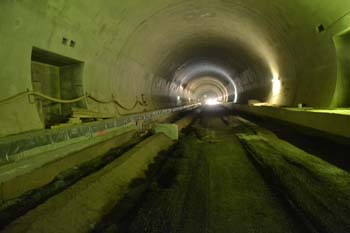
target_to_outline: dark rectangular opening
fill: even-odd
[[[31,75],[33,88],[34,92],[38,92],[54,98],[67,100],[76,98],[82,96],[84,93],[82,79],[84,63],[81,61],[57,54],[34,47],[32,51],[31,64]],[[84,108],[86,104],[85,101],[69,104],[63,104],[48,100],[40,97],[36,97],[36,101],[39,114],[45,128],[47,128],[67,121],[71,115],[72,111],[72,107],[77,107]]]

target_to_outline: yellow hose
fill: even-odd
[[[32,91],[27,94],[29,95],[33,95],[38,96],[47,100],[58,103],[67,104],[75,103],[80,101],[86,98],[87,96],[85,95],[74,99],[68,100],[56,99],[58,98],[51,97],[47,95],[37,92]]]
[[[142,106],[146,106],[147,105],[140,101],[136,98],[136,100],[134,104],[130,107],[126,107],[121,104],[116,100],[112,99],[107,101],[100,100],[90,95],[85,95],[78,97],[74,99],[66,100],[56,98],[46,95],[45,94],[33,91],[25,91],[4,99],[0,101],[0,105],[16,99],[17,98],[27,95],[28,96],[32,95],[57,103],[66,104],[70,104],[78,102],[88,98],[94,101],[95,102],[102,104],[108,104],[113,103],[117,105],[119,107],[127,111],[129,111],[135,109],[138,105]]]
[[[11,101],[16,99],[22,96],[24,96],[28,94],[28,92],[26,91],[24,92],[22,92],[12,96],[4,99],[2,100],[0,100],[0,104],[4,104]]]

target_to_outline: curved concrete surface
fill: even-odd
[[[296,0],[292,1],[280,0],[269,1],[251,0],[240,1],[236,0],[154,0],[150,1],[138,0],[105,1],[79,0],[73,1],[61,0],[21,1],[3,0],[0,4],[2,12],[0,16],[0,41],[1,45],[0,60],[0,100],[35,87],[32,81],[31,55],[34,47],[69,59],[83,64],[83,69],[79,71],[81,76],[81,82],[72,82],[78,89],[71,97],[86,93],[102,100],[114,99],[126,106],[132,106],[134,102],[142,97],[147,103],[146,107],[141,105],[123,113],[138,112],[184,104],[198,100],[198,94],[227,95],[227,100],[237,99],[238,103],[246,103],[250,98],[273,104],[293,106],[300,102],[312,107],[344,107],[349,105],[347,68],[348,35],[350,2],[346,0],[335,0],[331,2],[323,0]],[[27,96],[20,96],[7,102],[0,102],[0,136],[44,128],[37,105]],[[114,103],[104,104],[88,100],[81,105],[94,111],[119,114]],[[212,77],[217,82],[201,83],[203,77]],[[61,66],[68,65],[66,58],[60,61]],[[198,86],[197,94],[189,87]],[[50,59],[41,56],[40,59]]]

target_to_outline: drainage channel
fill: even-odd
[[[80,180],[98,171],[119,157],[140,142],[149,136],[149,134],[141,136],[135,135],[131,140],[117,148],[111,149],[109,152],[102,156],[81,164],[78,166],[60,173],[52,182],[38,189],[32,190],[17,198],[9,201],[3,204],[0,209],[0,230],[4,228],[13,221],[47,200],[55,195],[56,195],[73,185]]]
[[[170,136],[178,134],[177,130],[186,128],[193,121],[194,115],[190,113],[169,126],[168,130],[174,130],[171,132],[157,133],[156,128],[154,134],[135,138],[121,147],[112,150],[104,156],[99,159],[93,160],[74,169],[60,174],[53,182],[48,185],[29,193],[14,201],[3,208],[1,212],[3,225],[7,225],[2,232],[13,232],[17,233],[22,232],[43,232],[47,233],[54,232],[88,232],[92,230],[91,228],[100,221],[101,217],[106,215],[114,205],[116,205],[128,190],[130,185],[146,176],[148,169],[154,162],[157,163],[157,158],[161,157],[162,151],[167,151],[176,141]],[[167,124],[163,126],[166,128]]]

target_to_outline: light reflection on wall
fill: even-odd
[[[272,79],[271,81],[272,83],[271,97],[269,103],[270,101],[270,104],[278,105],[279,103],[280,96],[282,89],[281,79],[277,71],[273,70],[272,73],[273,78]]]

